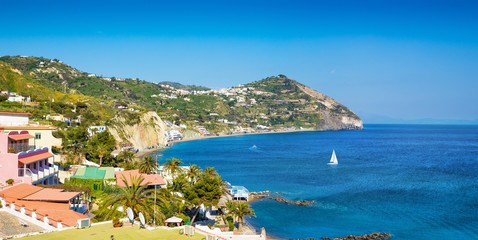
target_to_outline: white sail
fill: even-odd
[[[331,165],[336,165],[338,164],[338,160],[335,153],[335,151],[334,149],[330,160],[328,164]]]

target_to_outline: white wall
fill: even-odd
[[[0,115],[0,126],[15,126],[28,125],[29,119],[29,117],[28,116],[10,115]]]

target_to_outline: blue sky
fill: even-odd
[[[40,1],[8,0],[1,3],[2,22],[0,29],[0,55],[28,55],[59,59],[81,70],[107,76],[140,78],[149,81],[174,81],[217,88],[228,87],[261,79],[270,75],[284,74],[332,97],[349,107],[369,122],[382,121],[386,117],[406,120],[427,118],[440,119],[473,120],[478,118],[478,1],[393,1],[356,1],[334,0],[324,1],[286,0],[159,1]]]

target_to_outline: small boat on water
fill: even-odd
[[[335,151],[334,149],[330,160],[329,163],[326,164],[330,165],[338,165],[338,160],[335,153]]]

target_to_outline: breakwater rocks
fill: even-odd
[[[269,197],[269,198],[278,202],[294,205],[301,206],[309,206],[314,204],[315,202],[316,201],[298,200],[289,200],[279,196],[274,196],[276,197]]]
[[[383,240],[392,238],[392,235],[388,233],[386,233],[374,232],[374,233],[362,235],[361,236],[353,235],[346,236],[346,237],[332,238],[324,237],[320,239],[322,240]]]
[[[252,200],[257,200],[265,198],[268,198],[271,194],[271,192],[269,191],[261,191],[259,192],[250,192],[249,194],[249,198]]]
[[[266,198],[282,203],[299,206],[309,206],[315,204],[315,201],[299,200],[290,200],[283,197],[278,193],[277,192],[273,194],[272,195],[270,191],[263,191],[259,192],[251,192],[250,191],[249,196],[252,200],[256,200]]]

